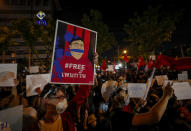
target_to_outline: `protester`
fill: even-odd
[[[117,90],[117,94],[115,91],[116,94],[112,96],[111,101],[112,103],[110,108],[111,120],[111,127],[113,131],[122,129],[120,130],[130,130],[132,126],[147,125],[151,125],[155,123],[159,122],[165,111],[169,100],[173,93],[173,89],[170,87],[173,86],[169,84],[165,87],[163,97],[160,99],[158,103],[154,105],[150,111],[145,113],[139,114],[134,115],[123,111],[122,108],[125,103],[126,95],[128,95],[124,93],[123,90]]]
[[[164,66],[158,69],[157,69],[153,78],[146,100],[139,98],[130,98],[128,92],[128,83],[133,83],[137,82],[146,83],[150,75],[152,70],[145,71],[141,70],[136,74],[136,70],[126,72],[120,72],[120,76],[116,80],[116,75],[110,72],[97,72],[96,79],[95,80],[97,84],[92,86],[82,85],[63,85],[47,84],[40,94],[30,97],[23,96],[22,89],[20,94],[16,93],[21,89],[20,85],[26,85],[21,83],[19,86],[16,80],[17,86],[13,87],[4,87],[0,88],[0,105],[1,109],[4,109],[22,104],[23,106],[23,131],[42,131],[46,130],[69,131],[87,131],[102,130],[106,131],[125,130],[133,130],[140,131],[154,130],[159,131],[166,130],[170,131],[179,130],[189,131],[191,128],[191,100],[178,100],[174,94],[173,96],[172,84],[168,84],[163,88],[164,85],[158,85],[155,75],[167,75],[169,79],[177,80],[177,74],[181,72]],[[188,75],[190,72],[188,69]]]
[[[0,105],[0,109],[3,109],[13,107],[19,105],[23,105],[23,109],[24,108],[28,106],[28,101],[22,96],[17,93],[17,86],[19,85],[19,81],[15,79],[14,82],[15,82],[15,86],[11,87],[11,90],[10,91],[8,90],[10,93],[9,92],[7,97],[6,95],[2,100],[1,98]],[[6,86],[5,88],[7,88]]]

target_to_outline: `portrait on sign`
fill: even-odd
[[[94,63],[93,61],[95,53],[96,48],[97,32],[78,26],[65,22],[58,20],[57,21],[56,30],[55,34],[54,49],[52,62],[51,73],[51,83],[60,84],[84,84],[93,85],[94,81],[93,77],[94,73]]]

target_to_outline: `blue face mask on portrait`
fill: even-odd
[[[84,53],[84,50],[78,49],[70,49],[70,51],[81,53]]]

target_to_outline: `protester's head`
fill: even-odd
[[[114,74],[111,72],[109,72],[107,78],[108,76],[108,80],[115,80],[115,74]]]
[[[102,90],[101,88],[102,91],[101,92],[104,100],[107,104],[109,101],[109,99],[113,92],[115,92],[117,86],[117,82],[115,81],[108,81],[102,84]]]
[[[70,45],[69,44],[71,54],[75,59],[79,60],[82,56],[84,52],[84,42],[78,37],[74,39],[69,43]]]
[[[147,101],[147,105],[151,107],[157,103],[159,99],[158,95],[153,93],[150,95],[149,96]]]
[[[10,95],[11,93],[11,91],[12,87],[1,87],[0,92],[0,97],[1,95],[0,100]]]
[[[95,114],[92,114],[88,116],[88,125],[90,125],[92,127],[96,127],[97,123],[97,117],[96,119]]]
[[[121,108],[125,105],[128,105],[130,101],[129,98],[127,90],[126,90],[119,88],[111,95],[109,102],[109,110],[111,110],[117,108]]]
[[[124,78],[125,77],[121,76],[118,78],[118,82],[119,86],[123,84],[124,82]]]
[[[65,111],[67,107],[67,99],[66,92],[64,87],[55,86],[54,84],[54,86],[50,84],[47,84],[44,89],[42,93],[41,94],[41,95],[43,98],[45,102],[47,108],[51,110],[55,110],[59,113],[61,113]]]

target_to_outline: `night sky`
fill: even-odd
[[[63,1],[63,10],[65,17],[63,20],[74,23],[79,25],[83,14],[86,13],[88,14],[91,8],[92,9],[97,10],[101,12],[103,18],[103,22],[109,26],[110,30],[110,31],[114,32],[116,38],[123,48],[123,43],[122,39],[126,36],[123,30],[123,26],[127,23],[129,18],[133,17],[134,13],[136,12],[140,13],[147,9],[150,4],[153,8],[154,7],[158,5],[161,5],[164,10],[168,12],[169,11],[173,12],[182,9],[184,10],[183,14],[180,20],[176,25],[177,28],[173,34],[172,41],[172,43],[181,44],[190,44],[191,42],[191,10],[189,1],[185,0],[126,0],[122,1],[121,0],[113,1],[105,1],[100,2],[96,1],[83,1],[74,2],[70,1]]]

